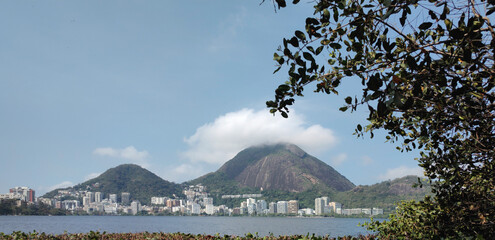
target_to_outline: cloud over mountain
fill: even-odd
[[[424,177],[424,171],[423,169],[419,167],[415,167],[399,166],[400,167],[389,169],[388,168],[386,173],[379,176],[378,179],[381,180],[389,180],[398,178],[410,175],[416,175],[414,176]]]
[[[93,152],[94,155],[97,155],[107,157],[116,158],[124,161],[141,165],[143,167],[148,167],[148,162],[149,154],[146,150],[142,151],[138,151],[134,146],[129,146],[127,147],[122,149],[118,149],[109,147],[101,148],[96,148]]]
[[[251,109],[243,109],[238,111],[228,113],[217,118],[212,122],[206,124],[198,128],[193,135],[184,139],[190,149],[182,153],[184,157],[192,162],[203,162],[217,165],[221,164],[234,157],[234,155],[243,149],[254,145],[275,143],[282,142],[289,142],[300,146],[313,154],[317,154],[325,151],[333,147],[337,143],[337,138],[331,129],[325,128],[320,125],[308,125],[302,116],[293,111],[289,118],[285,119],[279,116],[273,116],[265,109],[258,111]]]

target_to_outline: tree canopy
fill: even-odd
[[[453,0],[434,1],[401,0],[315,0],[314,5],[314,14],[305,19],[304,29],[296,30],[292,36],[285,38],[274,56],[278,66],[275,72],[285,68],[289,79],[275,90],[275,99],[267,102],[270,111],[288,118],[289,108],[298,96],[302,96],[305,88],[312,87],[314,91],[329,94],[337,94],[342,81],[360,81],[363,89],[356,89],[356,95],[345,97],[340,111],[354,111],[359,107],[364,107],[369,113],[367,126],[356,125],[356,133],[361,136],[368,131],[373,138],[373,131],[380,129],[387,131],[387,140],[397,144],[397,148],[402,151],[420,150],[418,161],[427,177],[435,182],[433,189],[434,197],[419,202],[405,203],[395,216],[387,223],[373,223],[371,227],[388,236],[394,231],[395,237],[416,238],[427,236],[462,238],[468,236],[480,236],[491,239],[495,238],[495,175],[494,167],[495,131],[495,70],[494,66],[495,40],[494,19],[495,1]],[[285,0],[272,0],[279,9],[288,6]],[[400,224],[416,228],[398,229]],[[416,219],[421,219],[423,227],[419,228]],[[293,0],[292,4],[298,4],[300,0]]]

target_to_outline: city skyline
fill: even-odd
[[[206,190],[201,184],[186,186],[183,190],[185,198],[151,196],[150,205],[142,205],[140,201],[136,199],[130,202],[130,192],[120,192],[121,198],[117,199],[117,194],[113,193],[105,194],[99,191],[81,190],[76,191],[72,189],[59,190],[53,197],[35,197],[35,191],[27,187],[17,187],[11,188],[8,194],[0,194],[0,202],[14,200],[17,206],[23,206],[22,202],[31,205],[45,205],[55,209],[62,209],[67,214],[74,214],[78,215],[84,212],[88,214],[104,214],[117,215],[128,214],[135,215],[143,213],[153,215],[158,214],[205,215],[250,215],[248,216],[274,214],[286,216],[310,216],[351,215],[379,215],[384,213],[383,209],[374,207],[356,208],[344,208],[343,204],[336,202],[330,202],[328,197],[315,198],[314,208],[299,208],[299,200],[278,200],[267,203],[261,194],[222,195],[222,198],[237,198],[246,199],[237,206],[215,205],[214,200]]]

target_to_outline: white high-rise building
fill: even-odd
[[[194,202],[192,202],[191,205],[191,214],[195,214],[198,215],[202,212],[200,212],[201,210],[201,206],[198,204]]]
[[[89,206],[90,202],[90,198],[86,196],[87,197],[83,197],[83,206]]]
[[[211,215],[215,214],[215,207],[211,204],[207,204],[205,209],[205,213],[209,215]]]
[[[141,211],[141,205],[139,201],[133,201],[131,204],[131,212],[134,216],[135,215],[139,212]]]
[[[318,215],[323,215],[324,213],[324,208],[325,204],[323,203],[325,203],[323,198],[316,198],[315,201],[315,214]]]
[[[320,197],[323,199],[324,205],[325,206],[327,206],[329,203],[329,198],[327,197]]]
[[[252,215],[256,213],[256,203],[249,203],[251,204],[247,204],[247,210],[249,215]]]
[[[256,203],[256,210],[257,214],[262,214],[267,208],[267,204],[265,200],[258,200]]]
[[[117,194],[109,194],[109,200],[113,203],[117,203]]]
[[[337,213],[337,214],[341,214],[342,213],[338,211],[338,209],[342,209],[342,204],[337,202],[331,202],[329,203],[330,209],[331,211]]]
[[[287,214],[288,212],[288,202],[286,201],[278,201],[277,204],[277,213],[283,214]]]
[[[95,202],[99,203],[100,202],[102,201],[102,193],[100,192],[95,192]]]
[[[277,213],[277,203],[273,202],[270,202],[269,205],[269,212],[270,214],[274,214]]]
[[[247,201],[247,205],[251,204],[255,204],[256,202],[256,200],[252,198],[248,198]]]
[[[89,199],[89,203],[93,203],[95,200],[95,196],[93,192],[86,192],[86,197],[90,198]]]

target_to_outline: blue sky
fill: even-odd
[[[343,105],[345,96],[359,93],[361,86],[352,79],[346,81],[339,97],[316,94],[308,87],[304,98],[297,99],[288,119],[270,115],[264,103],[273,98],[275,88],[287,79],[282,70],[274,76],[275,63],[271,58],[284,37],[289,37],[296,29],[303,29],[304,19],[312,13],[312,5],[304,3],[275,12],[271,2],[227,1],[6,1],[0,10],[0,194],[15,186],[29,186],[41,194],[58,187],[70,186],[84,181],[122,163],[137,163],[169,181],[182,182],[215,170],[241,150],[252,145],[280,141],[296,143],[307,152],[332,166],[355,184],[371,184],[407,174],[422,174],[415,160],[417,153],[400,154],[380,133],[373,139],[352,136],[356,124],[365,122],[366,112],[342,113],[337,110]]]

